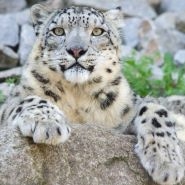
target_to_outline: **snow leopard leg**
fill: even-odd
[[[180,182],[184,175],[184,161],[182,152],[180,147],[175,128],[175,121],[169,111],[164,107],[158,104],[152,103],[142,103],[139,107],[134,123],[136,129],[137,135],[137,139],[138,141],[135,147],[135,151],[139,158],[142,164],[154,181],[160,184],[168,185],[172,185]]]
[[[41,98],[37,96],[28,96],[28,97],[21,101],[17,106],[13,108],[9,115],[6,119],[7,119],[8,124],[13,124],[15,127],[19,128],[23,136],[25,136],[32,137],[35,143],[39,143],[54,144],[52,145],[58,144],[64,142],[69,138],[71,130],[67,123],[66,119],[63,113],[59,110],[57,106],[54,105],[48,101]]]

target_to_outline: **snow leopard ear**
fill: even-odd
[[[115,24],[117,28],[119,28],[123,26],[123,13],[121,7],[118,7],[114,9],[111,9],[105,12],[104,15],[107,20],[110,21]]]
[[[40,34],[39,33],[39,32],[41,25],[43,25],[44,22],[47,18],[51,12],[44,6],[39,4],[36,4],[32,6],[31,9],[31,16],[36,35]]]

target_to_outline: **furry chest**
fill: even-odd
[[[111,128],[117,126],[121,121],[120,117],[116,114],[118,113],[114,111],[116,110],[110,108],[109,110],[102,111],[98,103],[94,101],[82,101],[78,104],[75,102],[70,101],[70,102],[71,103],[67,102],[64,104],[62,104],[61,110],[63,111],[70,123],[75,124],[83,124],[87,123],[99,125],[104,127]]]
[[[77,93],[74,97],[74,95],[70,95],[70,93],[66,94],[68,95],[62,97],[62,101],[58,103],[58,105],[62,111],[63,111],[70,123],[74,123],[83,124],[86,122],[87,122],[86,116],[89,112],[90,108],[90,104],[87,98],[82,96],[78,96]]]

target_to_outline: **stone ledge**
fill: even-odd
[[[114,135],[110,132],[94,126],[84,125],[86,126],[79,126],[74,129],[71,137],[66,143],[59,146],[38,145],[33,143],[31,139],[26,138],[22,138],[18,132],[9,127],[1,126],[0,133],[0,184],[3,185],[77,185],[154,185],[150,178],[143,169],[133,151],[133,147],[136,140],[134,136],[124,135]]]

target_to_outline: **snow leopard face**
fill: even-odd
[[[52,12],[48,10],[40,5],[36,5],[32,7],[32,17],[35,28],[36,34],[38,38],[41,50],[37,57],[38,61],[43,63],[62,75],[67,81],[74,83],[82,83],[86,82],[101,72],[110,73],[112,66],[115,66],[118,59],[120,40],[119,34],[117,28],[118,23],[122,18],[120,9],[115,9],[102,13],[92,8],[82,7],[74,7],[57,10]],[[115,68],[115,72],[120,69],[119,67]]]

